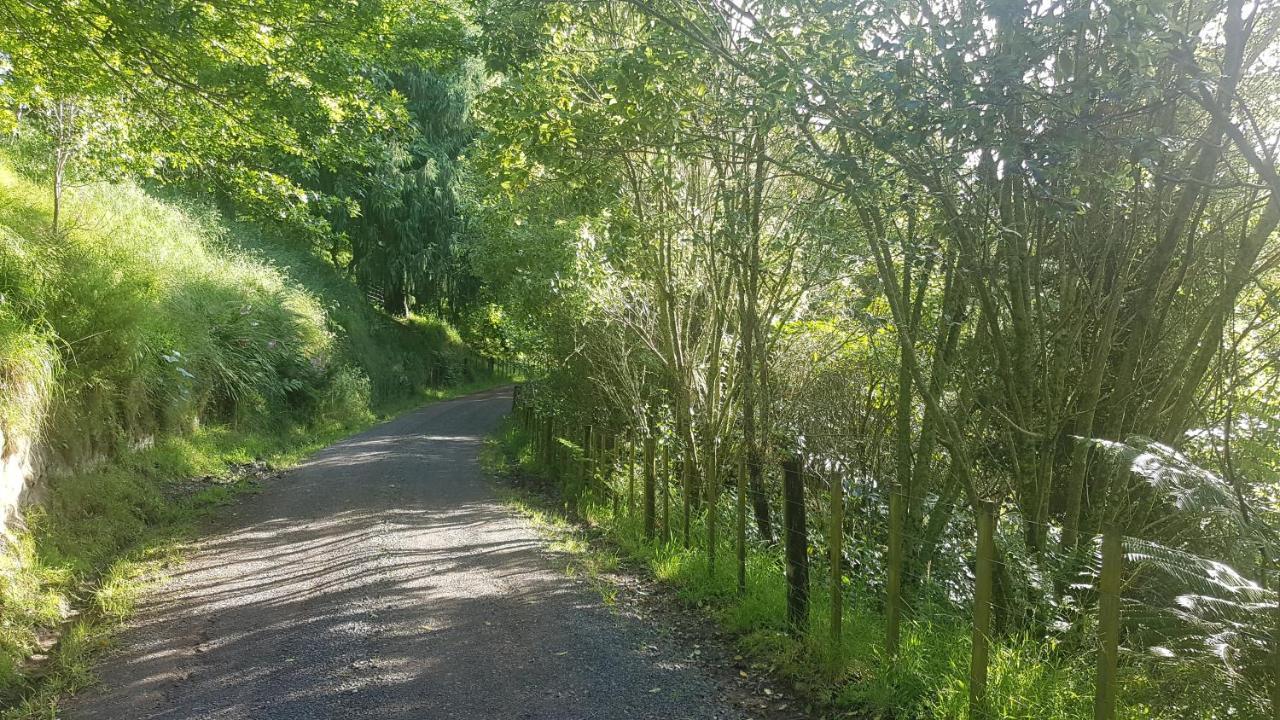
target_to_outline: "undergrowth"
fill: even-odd
[[[939,606],[917,611],[902,624],[899,656],[892,662],[883,653],[884,620],[878,596],[846,577],[844,615],[840,645],[830,642],[829,596],[820,567],[814,567],[808,628],[798,637],[786,631],[785,570],[780,549],[754,544],[747,553],[747,591],[738,594],[733,539],[727,536],[719,546],[715,571],[709,565],[702,517],[694,518],[688,547],[680,537],[676,488],[672,488],[672,532],[647,541],[638,512],[628,511],[627,483],[621,471],[616,473],[613,492],[622,497],[615,515],[612,499],[587,496],[576,502],[559,493],[559,473],[541,462],[532,448],[532,437],[510,421],[492,438],[484,460],[491,471],[532,482],[541,490],[531,496],[523,491],[513,496],[512,504],[536,524],[551,528],[559,539],[555,548],[575,555],[571,568],[617,567],[619,553],[671,588],[690,607],[706,610],[735,637],[742,652],[784,678],[812,705],[845,716],[910,719],[941,718],[968,719],[968,675],[971,644],[970,625],[961,608]],[[1030,720],[1082,720],[1093,716],[1093,668],[1088,658],[1027,637],[1000,637],[992,646],[987,687],[992,718]],[[1127,720],[1156,717],[1145,704],[1130,699],[1118,716]],[[1125,682],[1134,694],[1140,693],[1144,680],[1136,674]],[[727,497],[720,527],[732,528]],[[586,540],[593,535],[603,535],[609,542],[592,544]]]

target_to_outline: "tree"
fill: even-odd
[[[268,5],[140,4],[110,0],[79,4],[5,1],[0,3],[0,45],[5,52],[4,96],[12,116],[44,112],[69,102],[86,114],[110,111],[128,130],[110,154],[115,164],[142,175],[218,191],[261,218],[288,220],[322,238],[329,231],[320,214],[345,201],[316,191],[318,175],[367,166],[382,153],[389,135],[408,129],[403,97],[379,88],[376,74],[415,66],[440,67],[465,53],[468,28],[463,11],[447,2],[425,3],[414,0],[363,3],[319,9],[306,2],[285,2]]]
[[[427,308],[439,315],[457,315],[465,309],[459,291],[469,270],[458,241],[464,225],[460,207],[461,155],[471,140],[471,103],[481,80],[478,66],[465,64],[445,74],[416,66],[394,73],[389,82],[392,94],[403,97],[412,123],[410,132],[389,137],[374,166],[358,173],[346,168],[334,173],[332,193],[355,198],[359,209],[339,208],[333,215],[334,228],[346,235],[351,245],[350,267],[367,287],[381,289],[385,309],[397,315],[405,315],[415,306]]]
[[[869,544],[859,580],[883,599],[888,655],[915,613],[936,603],[974,609],[979,636],[997,645],[1012,631],[1046,642],[1076,644],[1099,610],[1093,550],[1099,530],[1229,564],[1267,565],[1244,530],[1219,531],[1181,519],[1143,475],[1110,464],[1097,445],[1148,437],[1226,471],[1240,508],[1250,508],[1276,458],[1271,439],[1270,383],[1276,261],[1275,79],[1264,58],[1275,49],[1276,14],[1244,3],[952,3],[834,4],[665,1],[542,6],[519,17],[539,28],[499,63],[508,74],[485,121],[494,133],[486,151],[503,178],[493,201],[523,225],[511,234],[547,242],[534,252],[505,240],[502,247],[527,289],[553,285],[535,311],[548,374],[569,405],[582,384],[633,411],[658,398],[681,446],[686,514],[705,513],[707,559],[714,559],[726,447],[741,446],[761,540],[771,535],[767,480],[750,469],[778,464],[768,449],[802,440],[811,461],[848,464]],[[1147,701],[1183,714],[1226,702],[1214,683],[1230,670],[1197,665],[1198,697]],[[1109,576],[1107,609],[1152,591],[1151,607],[1180,602],[1137,575],[1121,599]],[[974,524],[984,523],[982,601],[970,603]],[[1107,638],[1138,638],[1143,626],[1129,619]],[[1121,676],[1155,664],[1121,653]],[[574,256],[571,273],[540,255]],[[974,653],[974,678],[982,678],[987,654]]]

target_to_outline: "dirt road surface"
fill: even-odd
[[[687,656],[648,627],[607,611],[596,593],[554,569],[535,530],[500,504],[476,460],[485,437],[511,406],[510,390],[494,390],[428,406],[330,447],[224,511],[173,579],[146,596],[118,648],[98,668],[102,683],[71,700],[60,715],[68,720],[313,720],[342,719],[433,720],[441,718],[544,719],[740,718],[733,709],[720,704],[713,679],[679,658]]]

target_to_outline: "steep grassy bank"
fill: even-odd
[[[52,209],[46,184],[21,175],[10,158],[0,157],[0,489],[0,519],[7,513],[28,479],[28,512],[0,538],[0,705],[5,717],[22,717],[46,708],[55,690],[85,682],[86,652],[102,642],[111,626],[128,612],[131,594],[172,551],[191,521],[245,485],[232,466],[262,460],[285,466],[306,451],[391,413],[463,385],[487,381],[483,365],[446,324],[427,317],[395,320],[373,309],[354,286],[319,258],[273,230],[227,221],[206,206],[156,198],[133,185],[98,183],[68,190],[61,233],[49,232]],[[202,484],[176,483],[191,477],[212,478]]]

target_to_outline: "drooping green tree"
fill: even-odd
[[[416,308],[457,317],[468,301],[461,296],[474,288],[461,237],[465,229],[460,197],[463,174],[460,157],[474,135],[470,108],[483,79],[477,63],[465,63],[445,73],[417,65],[389,75],[386,80],[391,93],[402,98],[411,123],[408,131],[389,138],[372,165],[356,173],[345,167],[333,175],[333,190],[354,200],[354,207],[343,206],[333,213],[333,225],[350,243],[350,267],[365,287],[380,293],[385,310],[401,316]]]

